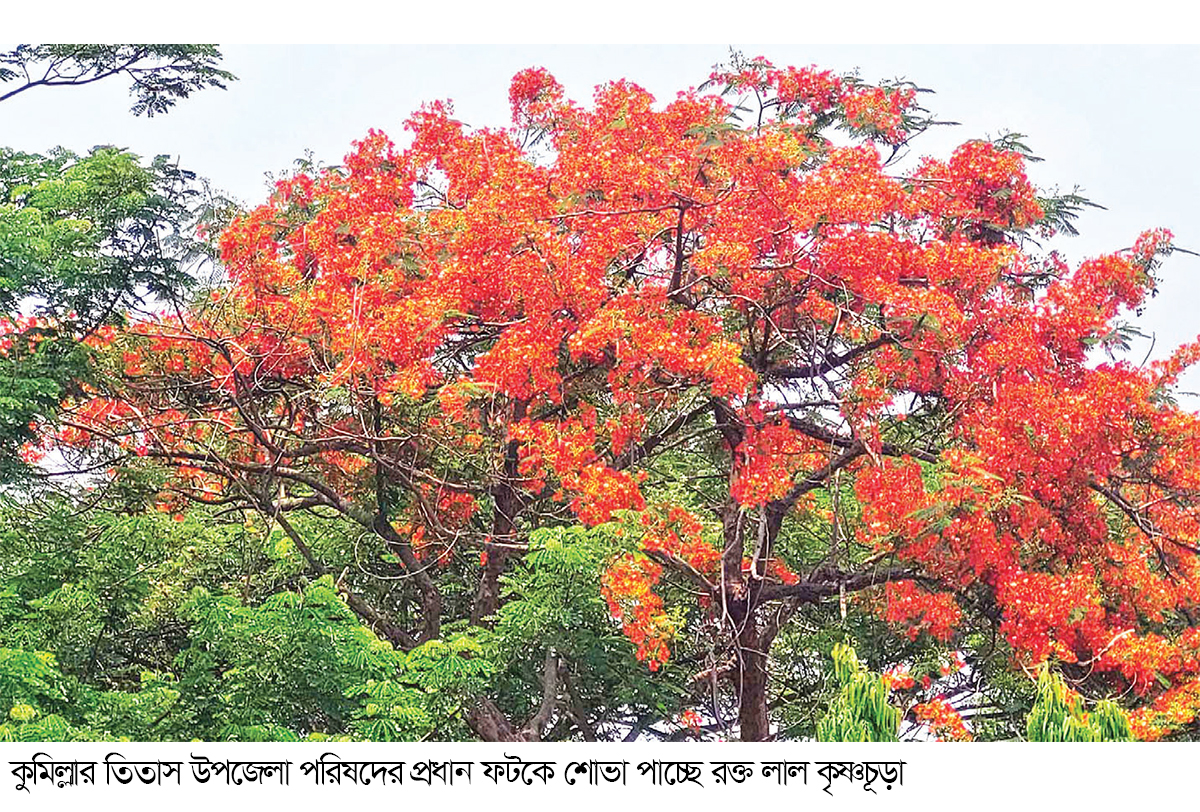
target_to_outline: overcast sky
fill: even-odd
[[[512,74],[534,64],[549,68],[576,101],[589,101],[595,85],[618,77],[637,82],[663,101],[704,80],[713,64],[727,56],[728,46],[225,46],[225,67],[240,78],[225,91],[206,91],[181,103],[173,113],[151,119],[133,118],[126,86],[111,80],[84,88],[38,89],[0,105],[0,144],[35,152],[60,144],[81,152],[97,144],[116,144],[147,156],[167,152],[247,205],[265,198],[264,172],[282,170],[308,149],[324,162],[338,163],[353,141],[375,127],[401,139],[403,119],[425,100],[452,99],[457,117],[472,126],[502,126],[508,123],[507,87]],[[935,91],[923,103],[940,118],[961,123],[925,134],[914,144],[914,153],[946,156],[960,141],[1010,131],[1027,134],[1026,143],[1046,161],[1029,167],[1038,186],[1069,191],[1078,184],[1089,198],[1107,208],[1085,212],[1078,225],[1083,236],[1056,243],[1071,261],[1130,246],[1140,231],[1157,226],[1172,229],[1180,246],[1200,251],[1200,166],[1195,159],[1195,138],[1200,129],[1200,46],[1098,47],[848,46],[738,45],[744,53],[765,56],[779,65],[816,65],[838,71],[859,69],[864,80],[904,77]],[[1138,323],[1157,336],[1155,358],[1200,333],[1200,258],[1177,254],[1164,265],[1160,291]],[[1191,376],[1188,388],[1200,388],[1200,376]],[[1140,362],[1148,342],[1133,359]]]

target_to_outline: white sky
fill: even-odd
[[[283,170],[310,148],[319,160],[338,164],[353,141],[375,126],[401,140],[401,121],[423,101],[452,98],[458,118],[475,127],[508,124],[507,84],[516,71],[536,64],[550,69],[578,102],[590,99],[594,85],[622,77],[647,87],[661,102],[705,79],[712,64],[727,57],[729,45],[645,46],[224,46],[226,68],[240,77],[227,91],[204,91],[163,117],[133,118],[125,85],[112,79],[87,88],[35,89],[0,105],[0,144],[37,152],[58,144],[83,152],[96,144],[116,144],[147,156],[167,152],[247,205],[265,198],[264,172]],[[1130,246],[1142,229],[1171,228],[1180,246],[1200,251],[1200,168],[1193,143],[1200,126],[1200,46],[925,46],[737,45],[745,54],[766,56],[778,65],[815,65],[843,72],[858,67],[866,81],[902,76],[937,92],[923,101],[939,118],[962,123],[927,133],[914,144],[914,153],[946,156],[960,141],[1008,130],[1027,134],[1026,143],[1046,161],[1030,167],[1031,178],[1042,188],[1081,186],[1084,194],[1108,210],[1087,210],[1078,223],[1082,236],[1056,243],[1071,261]],[[1157,336],[1154,358],[1200,333],[1200,258],[1177,254],[1162,267],[1160,293],[1147,308],[1138,325]],[[1200,389],[1200,375],[1192,375],[1186,388]],[[1150,344],[1144,342],[1132,360],[1140,362]]]

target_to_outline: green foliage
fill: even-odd
[[[1038,678],[1036,699],[1027,720],[1026,738],[1031,741],[1056,742],[1127,742],[1133,740],[1127,714],[1117,703],[1107,700],[1099,701],[1090,713],[1084,710],[1082,699],[1067,687],[1060,675],[1043,666]]]
[[[346,695],[351,688],[370,679],[382,679],[394,672],[401,656],[362,625],[339,598],[332,580],[328,575],[308,585],[302,592],[277,592],[257,606],[246,606],[234,595],[215,595],[199,586],[181,608],[181,617],[189,626],[190,644],[177,658],[186,716],[202,729],[214,730],[220,739],[237,738],[241,729],[282,727],[302,731],[343,731],[354,707]]]
[[[385,680],[371,680],[350,690],[347,695],[361,698],[352,727],[355,734],[370,741],[406,741],[419,740],[462,724],[457,718],[464,703],[487,688],[495,669],[480,641],[469,634],[453,634],[442,640],[431,640],[411,651],[401,662],[396,677]]]
[[[817,727],[818,741],[896,741],[902,714],[900,710],[888,704],[889,688],[880,676],[869,672],[860,664],[853,648],[845,644],[835,646],[832,653],[833,677],[840,690]]]
[[[201,216],[209,219],[230,208],[228,201],[213,198],[206,185],[163,154],[146,163],[130,152],[109,146],[95,148],[86,156],[56,147],[43,156],[0,146],[0,481],[13,481],[23,470],[15,451],[34,437],[32,426],[51,422],[63,398],[80,393],[82,384],[95,382],[89,353],[81,343],[103,328],[121,323],[128,309],[146,301],[181,301],[194,281],[192,263],[210,252],[210,246],[196,235]],[[21,45],[0,55],[0,103],[30,89],[85,84],[120,75],[131,81],[135,115],[162,113],[193,92],[209,87],[222,87],[235,77],[218,67],[222,54],[212,45],[47,45]]]
[[[120,323],[127,309],[148,301],[179,301],[193,283],[188,264],[205,255],[207,248],[196,236],[197,212],[210,202],[202,184],[163,155],[144,165],[133,153],[102,147],[83,157],[62,149],[41,156],[0,147],[0,393],[0,464],[14,469],[16,448],[32,438],[31,425],[52,420],[62,398],[80,392],[80,382],[91,382],[90,352],[80,343],[106,326]]]
[[[18,449],[24,444],[36,439],[35,424],[54,415],[65,394],[74,381],[86,376],[88,354],[85,348],[69,338],[64,338],[55,330],[36,327],[10,333],[0,319],[0,347],[8,344],[8,352],[0,351],[0,481],[14,481],[25,469],[17,455]]]
[[[0,741],[140,740],[150,737],[149,733],[180,696],[169,684],[170,680],[148,672],[143,674],[137,691],[96,691],[61,671],[55,657],[49,652],[0,648]]]
[[[148,297],[175,299],[190,281],[182,263],[199,255],[203,245],[196,239],[193,206],[205,193],[193,174],[161,155],[144,165],[136,155],[113,147],[100,147],[83,157],[61,148],[43,156],[0,148],[0,307],[10,313],[33,302],[35,315],[50,317],[59,328],[86,332],[118,318],[124,309]]]
[[[190,512],[183,522],[159,512],[73,516],[68,501],[24,499],[0,502],[0,719],[0,739],[266,740],[331,739],[415,740],[443,727],[465,736],[456,719],[466,698],[484,689],[495,670],[480,641],[468,635],[448,635],[404,654],[380,639],[347,608],[331,576],[306,581],[303,560],[282,533],[256,522],[221,522],[205,511]],[[339,542],[333,532],[322,548],[332,555]]]
[[[214,45],[156,44],[45,44],[33,45],[23,44],[10,51],[0,53],[0,102],[32,88],[81,85],[116,76],[124,77],[130,83],[130,93],[136,98],[131,110],[135,115],[151,116],[167,112],[180,99],[187,98],[191,93],[210,87],[222,88],[237,77],[219,67],[221,52]]]
[[[579,526],[537,529],[531,535],[529,552],[513,566],[503,582],[505,600],[489,639],[495,661],[504,669],[496,681],[500,705],[514,718],[527,718],[534,713],[547,648],[559,658],[575,712],[587,726],[598,728],[635,719],[673,719],[687,706],[690,692],[686,680],[691,654],[682,645],[668,663],[657,672],[649,672],[635,657],[633,646],[613,620],[599,589],[601,575],[614,556],[629,545],[625,537],[617,536],[618,525],[612,524],[588,529]]]
[[[30,721],[36,714],[36,708],[46,703],[55,704],[68,702],[68,696],[63,677],[52,654],[45,652],[37,652],[0,648],[0,705],[17,721]]]

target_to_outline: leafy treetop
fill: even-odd
[[[210,87],[223,88],[237,77],[219,67],[222,53],[213,45],[134,44],[97,45],[92,44],[21,44],[11,51],[0,53],[0,102],[39,87],[83,86],[115,76],[122,76],[130,81],[130,92],[136,100],[131,109],[134,114],[150,117],[165,112],[192,93]]]

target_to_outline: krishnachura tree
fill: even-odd
[[[1159,737],[1190,723],[1200,702],[1199,570],[1200,422],[1170,399],[1173,383],[1200,354],[1200,343],[1147,366],[1091,358],[1089,348],[1121,342],[1124,316],[1154,291],[1157,262],[1173,249],[1166,231],[1144,233],[1130,248],[1070,268],[1034,241],[1069,226],[1078,197],[1040,197],[1027,179],[1017,140],[968,141],[947,157],[901,163],[909,140],[931,124],[913,85],[874,86],[819,70],[740,60],[665,105],[625,80],[599,87],[590,106],[570,102],[547,71],[531,68],[512,80],[512,128],[470,130],[437,102],[411,116],[405,149],[373,131],[338,166],[296,173],[219,237],[229,284],[122,331],[110,344],[111,381],[73,401],[51,441],[97,466],[125,470],[140,457],[169,466],[164,510],[193,500],[261,513],[282,528],[318,574],[329,570],[298,523],[350,522],[382,546],[405,597],[382,607],[340,579],[348,605],[379,634],[405,650],[467,626],[488,627],[503,605],[502,580],[538,528],[602,525],[612,549],[602,583],[595,584],[651,674],[684,648],[707,651],[696,676],[695,708],[748,740],[767,739],[788,699],[778,648],[810,608],[881,616],[903,641],[921,639],[965,655],[978,674],[999,655],[1014,670],[1051,659],[1089,697],[1123,696],[1139,737]],[[483,739],[540,738],[552,719],[578,719],[564,654],[547,645],[537,714],[523,726],[484,694],[473,699],[467,720]]]

